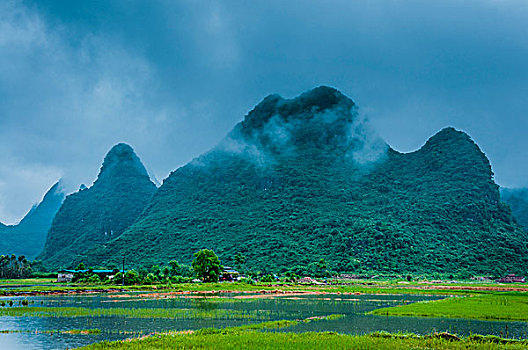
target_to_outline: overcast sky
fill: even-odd
[[[105,153],[117,142],[127,142],[134,148],[146,166],[160,181],[172,171],[215,145],[253,106],[271,92],[290,98],[321,84],[335,87],[354,100],[382,137],[395,149],[406,152],[417,149],[431,136],[445,126],[453,126],[470,134],[490,159],[499,185],[528,187],[528,2],[490,0],[448,1],[330,1],[196,1],[112,1],[2,0],[0,6],[0,222],[16,223],[58,178],[63,177],[70,191],[94,181]]]

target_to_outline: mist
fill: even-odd
[[[215,147],[254,106],[272,92],[290,98],[321,84],[335,87],[358,103],[361,116],[369,117],[373,137],[368,137],[366,150],[351,156],[358,162],[369,162],[383,155],[385,144],[405,153],[420,148],[428,138],[447,125],[468,132],[490,159],[498,184],[508,187],[528,187],[528,139],[524,136],[528,127],[528,4],[523,1],[410,1],[404,2],[362,1],[265,1],[217,3],[212,1],[91,2],[8,0],[0,4],[0,222],[16,223],[61,176],[69,191],[76,191],[81,183],[93,184],[107,150],[121,141],[131,145],[154,178],[163,180],[170,172]],[[271,123],[267,132],[286,148],[290,135],[288,129]],[[235,143],[225,147],[245,148]]]

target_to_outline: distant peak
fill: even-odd
[[[259,159],[258,164],[265,162],[260,160],[272,155],[277,155],[281,154],[289,156],[299,153],[311,152],[315,150],[327,152],[334,151],[336,156],[343,156],[354,160],[359,163],[370,163],[384,156],[387,149],[385,142],[379,138],[369,125],[368,120],[359,114],[354,102],[336,89],[328,86],[319,86],[291,99],[285,99],[276,94],[267,96],[255,108],[249,112],[241,123],[237,124],[233,130],[224,141],[220,144],[219,148],[230,153],[244,153],[253,159]]]
[[[458,130],[453,127],[445,127],[430,138],[427,142],[427,144],[431,144],[450,142],[461,142],[465,143],[474,144],[474,143],[470,136],[466,133]]]
[[[489,161],[487,157],[469,135],[452,127],[447,127],[438,132],[428,140],[422,148],[418,151],[420,154],[427,155],[429,166],[436,164],[436,169],[444,168],[445,169],[464,169],[465,172],[470,171],[475,171],[480,174],[486,174],[491,178],[493,175]]]
[[[451,126],[449,126],[440,130],[437,134],[438,135],[460,135],[462,134],[467,135],[465,132],[461,131],[458,130]]]
[[[352,108],[356,105],[353,101],[334,88],[326,86],[319,86],[291,99],[284,99],[280,95],[276,94],[269,95],[265,98],[251,111],[247,115],[242,123],[242,130],[247,133],[262,127],[271,119],[276,116],[281,116],[285,121],[296,120],[309,120],[315,116],[327,110],[340,109],[341,111],[340,115],[345,118],[350,119]]]
[[[123,143],[118,143],[112,147],[105,157],[103,164],[103,169],[107,165],[117,162],[135,160],[137,157],[132,147],[127,144]]]
[[[130,171],[148,176],[147,172],[145,168],[131,146],[124,143],[115,144],[106,155],[104,159],[98,179],[105,177],[109,174],[115,174],[116,171],[122,174],[126,172],[130,174]]]
[[[344,95],[341,92],[334,88],[326,86],[319,86],[302,94],[298,97],[290,101],[295,102],[302,104],[304,108],[316,107],[321,110],[331,108],[336,105],[345,102],[353,106],[354,102]]]
[[[62,178],[60,178],[49,190],[48,192],[57,194],[60,193],[65,193],[66,191],[64,182]]]
[[[129,145],[125,143],[119,143],[115,145],[114,145],[107,154],[107,157],[118,156],[131,155],[135,154],[133,148]]]
[[[446,126],[448,127],[445,127],[438,132],[441,133],[443,132],[446,133],[457,133],[462,132],[451,126]]]
[[[334,88],[326,86],[320,86],[303,93],[295,98],[289,99],[283,99],[278,104],[281,111],[292,114],[293,113],[301,113],[310,111],[317,112],[329,109],[332,109],[338,106],[343,106],[351,109],[355,104],[351,99],[344,95],[338,90]]]
[[[43,200],[45,200],[50,197],[56,196],[60,196],[64,197],[65,195],[65,190],[64,186],[63,181],[62,179],[59,179],[46,193]]]

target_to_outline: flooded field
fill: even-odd
[[[411,295],[368,295],[308,294],[304,293],[290,294],[225,293],[219,294],[202,294],[148,293],[127,293],[17,297],[1,297],[0,302],[6,305],[0,307],[0,343],[3,349],[61,349],[77,347],[104,340],[115,340],[139,336],[155,332],[196,329],[207,327],[228,327],[275,320],[296,320],[338,314],[344,317],[315,322],[301,323],[285,329],[291,332],[318,331],[335,331],[343,333],[362,334],[376,331],[407,332],[426,334],[436,331],[447,331],[463,335],[474,333],[520,338],[528,338],[528,322],[503,322],[437,318],[391,317],[369,315],[365,314],[374,309],[425,300],[433,300],[441,298],[437,296]]]

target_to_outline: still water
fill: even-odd
[[[77,347],[104,340],[118,340],[161,331],[197,329],[207,327],[220,327],[235,326],[266,321],[286,319],[290,320],[334,314],[344,314],[343,318],[332,320],[302,323],[284,330],[293,332],[316,331],[333,331],[358,334],[380,331],[426,334],[436,331],[447,331],[463,335],[472,333],[489,334],[519,338],[528,338],[528,322],[503,322],[456,319],[376,316],[364,314],[373,309],[424,300],[433,300],[441,297],[435,296],[394,295],[339,295],[333,294],[315,295],[256,295],[235,293],[205,296],[154,294],[145,295],[140,293],[61,296],[5,297],[0,300],[6,302],[13,301],[16,308],[20,300],[27,299],[31,307],[52,307],[174,309],[202,311],[208,315],[203,318],[197,317],[159,318],[140,318],[120,316],[56,317],[0,316],[0,342],[0,349],[63,349]],[[101,334],[66,334],[59,332],[74,329],[101,329]]]

